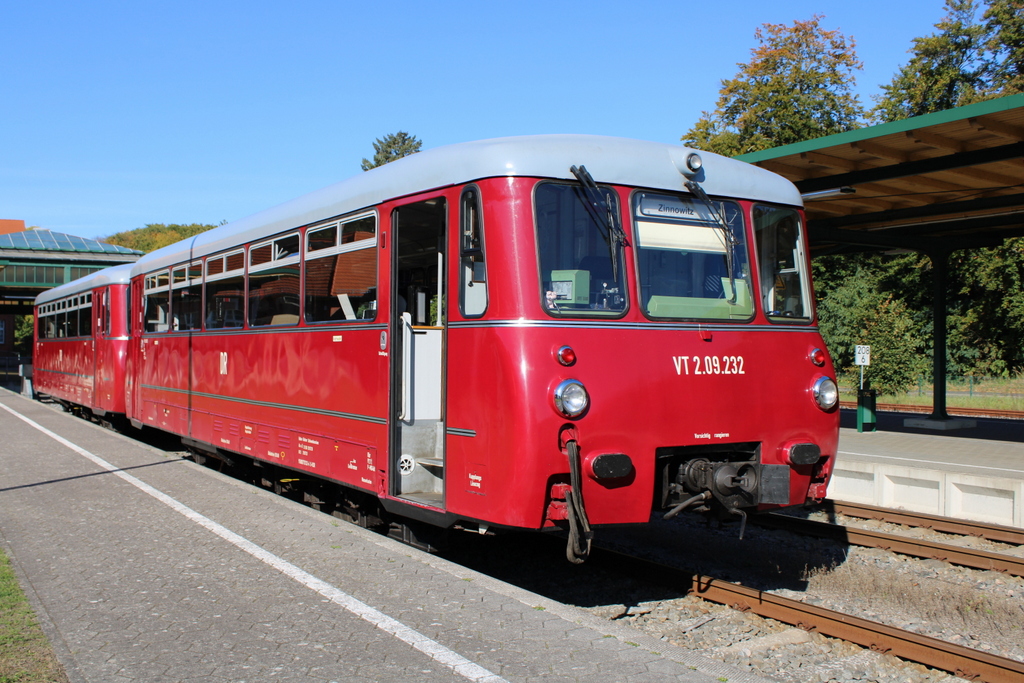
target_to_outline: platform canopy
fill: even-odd
[[[951,251],[999,245],[1005,238],[1024,235],[1024,93],[939,112],[743,155],[737,158],[776,172],[793,181],[804,197],[812,256],[863,251],[917,251],[929,255],[934,267],[933,318],[934,322],[933,373],[936,388],[946,386],[946,312],[945,289],[948,258]],[[955,423],[946,412],[946,391],[936,391],[929,426],[946,428]]]
[[[110,266],[137,261],[143,252],[72,235],[38,229],[0,234],[0,313],[19,314],[31,313],[34,299],[40,292]]]
[[[864,250],[909,249],[928,253],[998,244],[1005,237],[1024,235],[1024,93],[744,155],[737,158],[776,172],[793,181],[804,195],[812,253],[818,255]]]

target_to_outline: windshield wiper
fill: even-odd
[[[734,262],[733,256],[734,248],[738,242],[732,232],[724,215],[721,211],[721,207],[711,200],[703,188],[696,181],[686,180],[683,185],[702,202],[706,205],[712,215],[718,223],[724,236],[726,245],[726,263],[730,285],[730,294],[726,301],[730,304],[735,304],[737,300],[737,291],[735,283]]]
[[[608,197],[604,196],[592,177],[583,165],[578,166],[572,165],[569,170],[578,180],[583,188],[586,200],[584,204],[596,224],[604,230],[604,238],[608,242],[612,264],[612,272],[613,280],[618,283],[619,250],[626,242],[625,233],[619,224],[613,208],[613,203]],[[603,214],[601,208],[604,207]]]

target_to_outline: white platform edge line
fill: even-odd
[[[413,647],[467,679],[479,683],[508,683],[506,680],[422,634],[301,569],[179,502],[166,494],[117,468],[101,458],[80,447],[0,402],[0,407],[37,430],[153,497],[184,516],[268,565],[346,609],[350,612]]]

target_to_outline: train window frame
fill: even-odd
[[[304,236],[304,253],[302,275],[303,322],[308,325],[371,322],[377,318],[380,266],[376,248],[379,242],[379,217],[376,211],[364,211],[307,227]],[[314,269],[310,265],[329,258],[334,259],[330,272],[337,273],[339,268],[347,268],[353,278],[352,267],[369,265],[373,270],[372,281],[354,301],[349,294],[332,294],[337,276],[332,273],[330,287],[326,293],[313,286]],[[313,240],[315,235],[324,233],[333,229],[333,245],[324,240],[320,246],[314,246]],[[357,224],[371,221],[372,231],[355,229]],[[372,232],[372,236],[361,239],[354,239],[359,233]],[[355,262],[357,258],[368,263],[362,264]],[[332,297],[338,298],[336,308]]]
[[[143,281],[143,334],[161,334],[171,331],[170,306],[170,270],[166,268],[159,271],[154,271],[146,274]],[[157,317],[150,317],[153,313]]]
[[[172,331],[197,331],[202,329],[204,307],[203,302],[203,281],[202,274],[203,270],[201,260],[177,265],[171,268],[170,302],[170,311]],[[194,306],[197,299],[199,304],[197,311]],[[186,294],[176,294],[176,292],[186,292]]]
[[[547,250],[542,249],[540,206],[537,193],[553,186],[574,191],[581,206],[586,206],[582,186],[578,183],[542,180],[535,184],[532,191],[532,207],[536,265],[538,275],[540,307],[548,316],[555,318],[593,318],[617,320],[629,315],[631,304],[624,244],[617,249],[618,271],[617,288],[602,290],[610,296],[621,299],[622,309],[606,308],[573,308],[562,311],[556,302],[564,297],[563,289],[567,288],[569,298],[579,298],[576,288],[586,287],[588,303],[592,294],[589,268],[585,279],[580,276],[583,269],[551,269],[551,277],[545,278],[545,258]],[[608,184],[598,184],[597,188],[611,197],[615,205],[612,211],[622,225],[622,199],[617,188]],[[557,281],[562,288],[556,290],[556,281],[552,278],[556,273],[565,274]],[[578,258],[581,266],[583,259],[597,256],[597,252]],[[571,305],[581,305],[580,301]]]
[[[697,257],[702,254],[713,254],[719,251],[709,245],[722,246],[721,254],[725,255],[727,249],[717,217],[709,213],[715,207],[706,207],[692,195],[663,190],[636,189],[630,195],[635,283],[641,314],[653,321],[697,321],[739,323],[749,323],[756,317],[755,285],[747,227],[747,212],[742,202],[734,198],[713,198],[712,203],[719,205],[737,242],[731,255],[733,278],[722,277],[729,272],[728,264],[718,271],[718,277],[703,274],[710,263]],[[675,294],[645,294],[654,287],[655,275],[644,270],[657,251],[664,251],[663,259],[673,252],[691,261],[687,277],[670,279],[673,284],[699,296]],[[706,245],[695,244],[693,249],[646,247],[644,241],[677,237],[668,233],[656,234],[660,225],[673,225],[689,228],[698,243],[702,238]],[[644,199],[662,200],[659,208],[645,208]],[[687,209],[694,218],[688,224],[679,218]],[[732,289],[736,290],[735,303],[729,303]],[[651,309],[664,308],[663,314]],[[709,231],[704,236],[696,231]]]
[[[750,217],[759,284],[759,301],[766,319],[772,324],[809,326],[814,324],[816,316],[810,271],[806,249],[806,219],[796,207],[765,202],[753,202],[750,208]],[[793,265],[779,269],[778,239],[773,239],[771,244],[762,242],[762,237],[767,234],[766,226],[758,225],[758,209],[788,212],[796,221],[796,234],[790,254]],[[785,276],[795,277],[800,308],[806,315],[795,316],[777,313],[769,299],[778,299],[777,289],[779,281],[786,282]],[[778,225],[780,221],[774,221],[772,229]],[[772,235],[777,237],[777,232]]]
[[[78,329],[78,317],[79,313],[77,305],[77,297],[71,297],[66,300],[65,333],[65,337],[70,338],[75,338],[79,336]]]
[[[111,301],[111,287],[104,287],[101,301],[102,305],[102,312],[101,333],[103,337],[108,338],[112,335],[112,319],[110,307]]]
[[[487,284],[487,274],[483,211],[483,201],[479,187],[475,185],[468,185],[463,190],[460,197],[459,232],[459,276],[460,284],[459,307],[461,315],[467,319],[483,317],[486,313],[489,303],[489,290]]]
[[[203,329],[208,331],[237,330],[245,327],[246,280],[245,273],[246,254],[244,248],[235,248],[207,257],[204,262]],[[216,292],[211,295],[211,286],[230,279],[241,289],[237,308],[228,308],[219,314],[217,308],[211,308],[216,302]],[[234,261],[238,263],[237,267],[230,268]]]
[[[251,245],[248,250],[248,267],[246,279],[246,314],[249,327],[293,326],[298,325],[301,315],[302,280],[301,257],[303,241],[298,231],[293,231]],[[257,296],[261,291],[273,283],[294,278],[295,282],[294,302],[289,303],[287,296],[275,297]],[[272,271],[282,271],[284,276],[274,279],[265,278],[268,273],[273,277]],[[270,311],[263,305],[264,301],[270,301]],[[266,315],[257,317],[256,312],[266,311]],[[294,248],[289,248],[289,242],[294,242]],[[253,285],[261,282],[266,282],[255,287]]]
[[[93,311],[91,297],[91,293],[79,296],[78,337],[92,337],[94,332],[93,321]]]

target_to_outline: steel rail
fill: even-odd
[[[877,652],[889,654],[948,672],[963,678],[989,683],[1020,683],[1024,678],[1024,663],[838,612],[737,584],[686,572],[651,561],[604,549],[595,549],[590,559],[614,564],[620,572],[625,564],[632,576],[640,575],[704,599],[789,624],[810,632],[815,632],[863,646]]]
[[[923,528],[945,533],[974,536],[1008,544],[1024,545],[1024,528],[997,525],[909,511],[886,508],[863,504],[831,500],[821,503],[827,511],[863,519],[870,519]]]
[[[1019,420],[1024,419],[1024,411],[982,408],[954,407],[946,406],[947,413],[965,417],[988,417],[1000,419],[1010,419]],[[875,407],[876,411],[930,414],[933,410],[932,406],[888,403],[877,403]],[[840,408],[854,409],[858,407],[856,401],[840,401]]]
[[[921,558],[942,560],[950,563],[976,569],[997,571],[1024,577],[1024,557],[1018,557],[909,537],[883,532],[793,517],[776,513],[752,517],[752,522],[762,526],[782,529],[808,535],[831,538],[854,545],[877,548]]]

